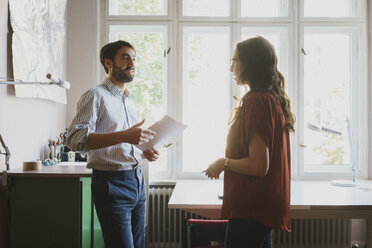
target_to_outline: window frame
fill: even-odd
[[[351,178],[353,174],[351,168],[352,161],[356,164],[357,176],[363,178],[368,178],[368,137],[361,134],[368,133],[368,120],[363,121],[363,116],[368,116],[368,85],[367,74],[368,58],[362,54],[367,54],[367,35],[366,2],[363,0],[359,0],[360,8],[360,16],[354,17],[346,17],[342,18],[338,17],[329,18],[321,17],[304,17],[304,0],[300,0],[298,7],[299,18],[298,43],[299,44],[298,55],[299,66],[298,71],[298,82],[300,82],[297,92],[298,96],[295,103],[299,107],[297,111],[297,137],[292,144],[292,148],[294,144],[295,153],[292,156],[292,163],[300,164],[295,169],[297,174],[291,176],[297,179],[336,179]],[[303,88],[304,76],[304,57],[299,49],[304,48],[304,36],[306,27],[319,28],[320,31],[326,27],[332,27],[336,29],[350,29],[353,33],[353,45],[352,49],[353,61],[351,64],[351,86],[352,92],[350,93],[351,101],[351,116],[349,117],[351,121],[352,145],[355,155],[356,161],[352,160],[350,164],[338,167],[330,165],[312,166],[311,171],[305,171],[304,156],[302,145],[304,144],[304,129],[298,128],[299,125],[304,126],[303,115],[300,115],[298,111],[303,111],[303,107],[304,92]],[[357,102],[353,99],[361,99]]]
[[[368,52],[367,27],[367,5],[366,0],[359,0],[360,10],[360,16],[354,17],[333,18],[317,17],[304,17],[304,0],[297,1],[288,0],[288,17],[242,17],[240,11],[240,0],[230,0],[230,16],[222,17],[182,16],[182,0],[167,0],[168,11],[166,16],[143,16],[139,15],[127,16],[108,15],[108,0],[100,2],[101,28],[97,28],[101,35],[100,46],[104,45],[108,40],[109,24],[140,25],[168,25],[168,45],[174,51],[168,54],[167,83],[168,89],[166,93],[168,104],[166,108],[169,115],[182,121],[182,60],[182,50],[183,44],[182,27],[191,25],[212,26],[230,26],[230,53],[233,53],[235,43],[238,41],[243,27],[285,27],[288,31],[288,63],[286,82],[286,90],[291,100],[292,110],[297,118],[295,125],[296,133],[290,136],[291,141],[292,165],[292,179],[333,179],[349,177],[353,174],[351,170],[341,171],[344,169],[332,170],[327,169],[314,173],[305,172],[304,167],[303,154],[300,147],[303,139],[303,117],[301,113],[303,106],[303,85],[299,82],[303,82],[304,77],[303,58],[300,50],[303,46],[304,28],[311,25],[322,26],[359,27],[357,49],[358,61],[353,66],[354,78],[357,87],[351,87],[353,90],[352,95],[353,99],[361,99],[357,104],[352,100],[352,131],[354,138],[353,147],[360,165],[358,176],[363,178],[368,177],[368,135],[361,135],[368,132],[368,118],[362,118],[368,115],[368,56],[364,56]],[[180,179],[193,178],[202,179],[206,177],[201,173],[188,173],[182,172],[182,135],[178,135],[173,144],[168,150],[167,173],[150,173],[157,179]],[[230,74],[230,90],[232,94],[229,103],[231,107],[235,105],[235,101],[232,96],[238,96],[240,91],[238,86],[233,83],[233,76]],[[105,75],[102,69],[97,68],[101,79]],[[356,74],[354,69],[359,70]]]
[[[182,135],[180,135],[180,143],[178,144],[179,150],[174,150],[174,160],[173,162],[176,166],[173,168],[176,170],[172,177],[177,178],[203,179],[205,179],[205,175],[201,173],[202,169],[198,172],[188,172],[182,171],[182,166],[183,156],[182,152],[183,148]],[[231,40],[233,24],[229,23],[222,23],[219,21],[204,23],[206,22],[196,21],[190,22],[180,22],[178,25],[178,30],[182,32],[184,27],[189,27],[193,26],[202,27],[224,27],[228,28],[230,36],[230,44],[233,44]],[[183,94],[182,90],[183,86],[183,77],[184,75],[182,70],[183,66],[183,51],[180,49],[177,50],[178,54],[178,59],[177,64],[179,65],[178,68],[179,73],[178,78],[179,87],[178,88],[179,98],[179,103],[177,111],[179,120],[182,120],[182,115],[181,113],[183,109]],[[229,85],[230,87],[230,92],[232,92],[232,95],[230,95],[230,109],[232,109],[234,102],[233,95],[237,88],[232,82],[233,78],[231,72],[229,76],[230,81]],[[183,44],[184,36],[179,34],[178,39],[179,48],[183,48]],[[234,52],[230,45],[229,53],[231,54]],[[220,157],[225,156],[222,153]],[[199,19],[198,17],[194,19]],[[226,68],[227,70],[230,68]],[[214,161],[210,161],[211,163]]]

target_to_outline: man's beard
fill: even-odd
[[[133,68],[129,67],[128,67],[125,69],[124,70],[119,67],[118,68],[115,64],[113,65],[112,74],[113,78],[119,82],[123,83],[127,83],[132,81],[134,77],[134,74],[127,74],[127,71],[131,70]]]

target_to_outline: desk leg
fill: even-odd
[[[366,248],[372,248],[372,217],[368,218],[367,219],[367,243]]]

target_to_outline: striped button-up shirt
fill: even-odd
[[[108,147],[94,150],[90,149],[87,142],[88,136],[94,132],[100,133],[121,131],[129,128],[138,123],[135,106],[129,98],[129,92],[126,90],[123,95],[118,89],[107,77],[103,83],[85,92],[80,99],[77,106],[77,113],[69,128],[67,138],[67,144],[72,151],[79,151],[88,152],[87,167],[106,171],[131,169],[141,161],[141,157],[142,151],[131,144],[127,143],[122,143]]]

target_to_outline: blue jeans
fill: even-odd
[[[225,241],[225,247],[228,248],[272,248],[272,228],[262,224],[250,219],[230,219],[227,226]]]
[[[118,171],[105,171],[93,170],[92,181],[92,195],[105,243],[105,247],[110,248],[145,248],[145,224],[146,193],[144,177],[140,167],[136,167],[135,169]]]

